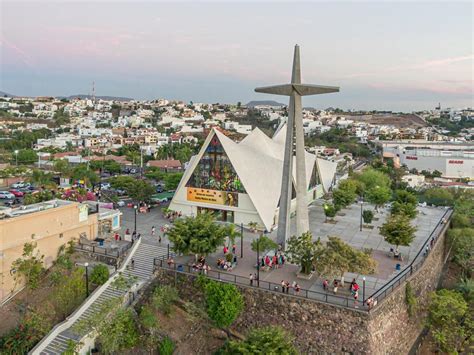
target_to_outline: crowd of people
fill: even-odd
[[[285,264],[285,257],[283,253],[284,252],[278,251],[272,256],[268,255],[268,254],[260,259],[260,267],[263,268],[273,269],[277,269],[281,267]]]

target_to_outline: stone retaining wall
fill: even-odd
[[[421,331],[425,317],[429,293],[435,289],[440,276],[444,260],[444,245],[445,239],[443,231],[424,263],[409,279],[418,301],[417,310],[413,317],[408,317],[405,295],[406,283],[402,284],[375,307],[370,313],[360,310],[351,309],[267,291],[260,289],[236,285],[244,296],[245,310],[232,326],[239,332],[246,333],[250,328],[271,325],[278,325],[295,335],[295,344],[303,354],[330,353],[383,354],[407,354]],[[172,270],[159,269],[157,273],[159,283],[176,284],[182,298],[200,303],[204,301],[202,293],[193,283],[194,276],[178,273],[176,277]]]

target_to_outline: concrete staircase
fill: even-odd
[[[49,342],[32,350],[30,354],[52,355],[61,354],[68,348],[69,343],[73,342],[76,343],[82,339],[85,334],[77,334],[73,327],[78,323],[95,315],[105,303],[123,296],[130,290],[116,288],[111,282],[101,291],[100,295],[89,305],[86,301],[75,313],[79,314],[79,317],[75,317],[74,321],[70,320],[65,321],[71,323],[63,330],[57,333],[54,337],[50,337]],[[134,280],[134,284],[142,285],[152,279],[154,268],[154,258],[162,257],[166,258],[168,250],[165,246],[150,245],[145,242],[141,242],[136,249],[131,249],[133,254],[128,257],[125,265],[122,269],[122,275],[126,278]],[[49,338],[47,336],[42,342]],[[53,332],[57,329],[53,329]]]

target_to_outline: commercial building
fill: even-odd
[[[170,206],[171,210],[178,211],[185,215],[192,216],[202,212],[213,212],[218,220],[247,225],[251,222],[255,222],[262,229],[272,230],[278,224],[278,212],[281,188],[286,129],[285,124],[271,139],[257,128],[241,141],[237,143],[226,136],[215,127],[211,130],[199,153],[192,158],[172,200]],[[305,158],[308,204],[320,197],[331,188],[336,170],[337,164],[317,157],[313,154],[305,152]],[[296,207],[296,193],[293,185],[291,211],[294,212]],[[293,178],[294,182],[296,168],[293,163]]]
[[[56,258],[59,248],[72,240],[83,238],[91,240],[97,238],[98,228],[98,214],[95,209],[89,208],[87,204],[60,200],[49,201],[13,209],[9,208],[0,208],[0,303],[23,286],[22,280],[16,281],[15,276],[16,270],[12,269],[12,263],[22,256],[24,243],[37,243],[38,252],[44,256],[44,263],[47,268],[51,266]]]
[[[474,179],[474,143],[440,142],[418,141],[380,141],[376,143],[383,147],[383,155],[384,159],[393,159],[395,166],[400,166],[404,165],[409,169],[415,169],[419,171],[425,170],[432,172],[436,170],[441,172],[443,177],[452,179],[465,178]]]

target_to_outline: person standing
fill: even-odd
[[[326,278],[323,282],[323,287],[324,291],[327,291],[328,289],[329,284],[327,279]]]
[[[336,294],[337,294],[338,288],[338,281],[336,280],[334,280],[333,285],[333,293]]]
[[[285,293],[286,283],[283,279],[281,282],[282,292],[283,293]]]
[[[151,231],[151,235],[154,236],[155,234],[155,230],[156,232],[155,226],[152,226]]]
[[[236,252],[236,244],[233,244],[232,247],[232,254],[235,254]]]
[[[252,273],[249,275],[250,285],[251,286],[253,286],[254,276]]]

